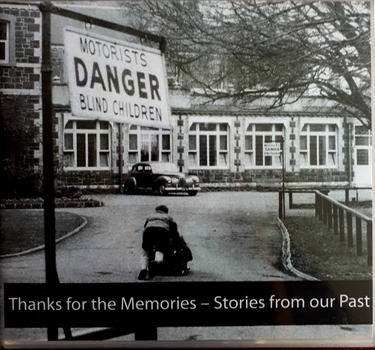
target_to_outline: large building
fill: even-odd
[[[87,189],[117,190],[122,177],[133,164],[142,160],[169,161],[177,164],[182,171],[199,175],[203,183],[218,184],[229,184],[244,183],[255,188],[269,187],[278,188],[284,180],[286,187],[358,187],[371,186],[371,133],[352,117],[337,113],[319,98],[310,96],[284,108],[269,110],[266,100],[242,107],[226,103],[206,106],[192,91],[186,91],[176,86],[169,86],[173,129],[160,129],[121,123],[79,118],[72,115],[66,73],[64,69],[64,45],[53,43],[53,94],[57,172],[58,186],[74,186]],[[25,118],[35,126],[41,129],[41,15],[37,6],[17,4],[0,4],[1,43],[2,47],[0,60],[1,78],[1,107],[3,111],[17,105],[25,106],[13,118]],[[37,171],[42,165],[41,142],[35,139],[24,162],[31,164]]]
[[[280,187],[283,180],[288,187],[358,187],[371,185],[371,133],[364,127],[348,116],[334,113],[331,108],[324,107],[318,98],[305,99],[288,110],[270,111],[266,108],[259,108],[240,110],[224,105],[209,108],[192,104],[193,98],[189,92],[170,89],[173,126],[172,131],[139,126],[95,121],[79,120],[70,114],[68,105],[60,106],[57,114],[60,156],[64,165],[64,179],[70,186],[96,186],[117,185],[119,172],[126,173],[137,161],[170,161],[176,163],[182,171],[197,174],[203,183],[245,183],[254,187]],[[122,170],[119,169],[119,159],[123,159]],[[60,85],[59,96],[62,90]]]

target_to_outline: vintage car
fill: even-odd
[[[144,191],[148,191],[150,190],[161,195],[165,195],[171,192],[177,193],[178,192],[187,192],[190,196],[194,196],[201,190],[200,185],[200,181],[198,177],[194,175],[186,175],[180,172],[175,164],[167,162],[139,162],[132,166],[131,170],[124,182],[123,193],[134,193],[140,190]]]

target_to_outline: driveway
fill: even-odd
[[[97,208],[63,209],[82,215],[88,220],[88,224],[80,233],[57,245],[57,266],[60,279],[63,283],[78,282],[135,282],[140,269],[140,251],[142,231],[145,218],[160,203],[166,204],[170,209],[170,213],[179,225],[179,230],[193,251],[194,260],[191,265],[191,272],[182,279],[192,281],[245,281],[294,280],[298,279],[279,271],[278,266],[281,249],[281,235],[278,227],[273,219],[277,214],[277,193],[233,192],[231,193],[205,193],[192,197],[180,195],[161,197],[145,195],[103,195],[94,197],[106,203],[104,207]],[[44,252],[3,261],[3,269],[7,281],[15,282],[26,279],[31,282],[43,281]],[[181,280],[181,277],[156,277],[155,280]],[[19,266],[27,266],[28,271],[38,271],[35,273],[23,275],[24,269]]]
[[[84,216],[89,222],[82,231],[57,245],[57,267],[61,283],[113,283],[136,282],[140,267],[140,250],[143,225],[147,215],[153,211],[156,205],[165,204],[170,208],[170,213],[178,224],[180,232],[191,248],[194,256],[190,273],[182,277],[155,277],[153,281],[141,283],[152,283],[156,281],[277,281],[300,280],[296,277],[285,273],[278,268],[281,248],[281,235],[274,218],[277,214],[278,193],[242,192],[227,192],[199,193],[196,197],[180,195],[162,197],[145,195],[107,195],[93,196],[105,203],[105,207],[95,208],[63,209]],[[257,339],[287,337],[339,337],[363,336],[368,331],[366,327],[353,327],[347,328],[338,326],[326,327],[268,327],[238,327],[159,329],[158,339],[186,340],[217,339]],[[3,282],[45,282],[44,251],[16,258],[5,259],[1,260]],[[45,339],[45,330],[28,330],[6,329],[5,339],[20,339],[21,335],[27,339]]]

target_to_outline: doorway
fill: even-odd
[[[358,125],[354,127],[355,134],[354,145],[354,165],[353,169],[354,173],[353,182],[354,186],[359,187],[372,187],[372,151],[371,134],[371,130],[362,125]]]

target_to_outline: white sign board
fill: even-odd
[[[267,156],[280,155],[281,149],[280,143],[278,142],[268,142],[264,143],[264,155]]]
[[[68,76],[69,91],[72,114],[80,117],[162,128],[170,128],[170,109],[168,98],[164,58],[159,50],[116,40],[98,35],[83,33],[72,28],[66,28],[64,33],[65,57]]]

